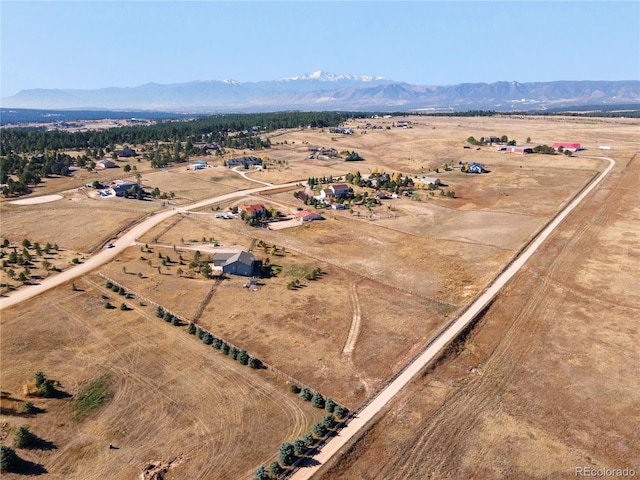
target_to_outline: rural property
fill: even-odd
[[[284,473],[296,478],[338,479],[407,478],[575,478],[575,467],[640,469],[639,430],[640,269],[638,119],[507,115],[455,117],[413,115],[402,117],[360,115],[342,118],[332,126],[309,122],[271,129],[256,122],[214,141],[208,137],[115,143],[106,152],[69,148],[59,151],[70,159],[71,171],[47,176],[20,187],[17,175],[1,200],[0,343],[0,445],[14,447],[21,463],[7,480],[33,473],[56,479],[248,479]],[[315,460],[349,422],[377,397],[445,327],[455,321],[569,204],[600,181],[552,232],[483,311],[326,463]],[[24,426],[36,437],[29,446],[15,447]]]

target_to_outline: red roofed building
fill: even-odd
[[[299,212],[298,213],[297,211],[296,216],[300,218],[302,222],[307,222],[315,220],[322,220],[323,218],[322,216],[315,212],[313,212],[308,210],[304,210]]]
[[[579,150],[581,150],[581,145],[578,143],[574,143],[556,142],[558,143],[554,143],[552,147],[556,150],[558,150],[561,146],[563,150],[569,150],[573,152],[575,152]]]
[[[247,212],[244,214],[249,215],[253,218],[259,217],[266,213],[266,209],[264,205],[260,204],[244,205],[238,205],[238,212]]]

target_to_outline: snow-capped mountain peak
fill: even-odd
[[[279,79],[281,81],[313,80],[327,82],[334,82],[342,80],[369,82],[379,80],[387,80],[383,77],[376,77],[368,75],[335,74],[330,72],[326,72],[322,70],[318,70],[311,73]]]

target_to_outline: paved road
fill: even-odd
[[[124,234],[117,240],[112,242],[115,246],[109,249],[105,249],[90,258],[82,264],[43,280],[38,285],[26,286],[12,293],[8,296],[0,298],[0,310],[16,304],[40,294],[50,289],[86,274],[100,266],[110,261],[130,246],[135,244],[135,241],[152,228],[168,218],[179,213],[197,209],[211,204],[278,188],[296,185],[300,182],[292,182],[286,184],[272,185],[228,193],[220,196],[204,200],[185,207],[175,207],[156,214],[148,218]]]
[[[590,157],[609,161],[610,165],[579,195],[564,208],[558,215],[536,238],[508,268],[493,281],[479,298],[459,317],[432,340],[426,350],[410,364],[404,370],[398,377],[383,390],[360,412],[349,423],[338,435],[330,440],[314,458],[316,462],[313,466],[303,467],[294,473],[290,478],[294,480],[301,480],[310,479],[324,465],[346,445],[353,439],[357,438],[360,431],[427,365],[480,313],[559,225],[608,174],[615,165],[615,161],[611,159],[602,157]]]

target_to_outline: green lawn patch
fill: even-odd
[[[109,376],[103,376],[91,383],[86,388],[75,401],[75,410],[74,421],[81,421],[92,412],[102,406],[105,402],[109,400],[110,396],[109,388],[110,380]]]

